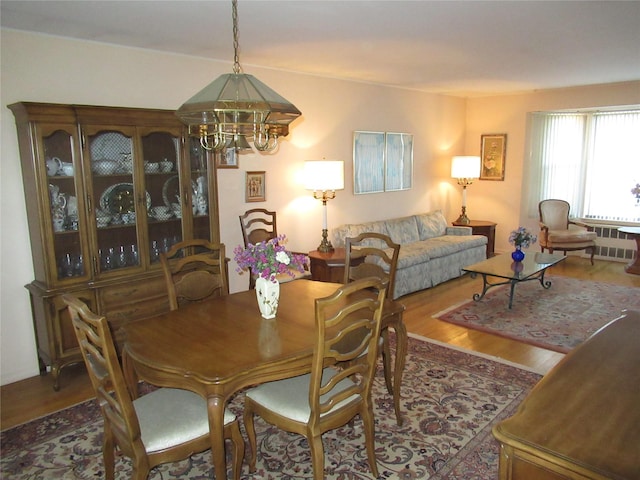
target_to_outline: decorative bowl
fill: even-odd
[[[119,166],[119,162],[112,160],[98,160],[93,162],[92,167],[93,172],[101,175],[105,175],[114,174]]]

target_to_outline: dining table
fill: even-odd
[[[341,284],[300,279],[282,284],[276,318],[266,320],[260,316],[254,289],[182,306],[176,310],[123,325],[124,342],[122,351],[123,367],[128,386],[134,396],[138,380],[162,387],[182,388],[200,394],[207,402],[213,462],[216,478],[226,478],[226,469],[223,430],[224,411],[228,401],[239,391],[249,386],[310,372],[315,340],[315,299],[332,295]]]

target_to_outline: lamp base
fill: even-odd
[[[466,207],[464,206],[463,205],[461,214],[455,222],[455,223],[460,224],[468,225],[470,223],[470,219],[467,217],[466,212]]]
[[[322,240],[320,244],[317,249],[319,252],[326,253],[333,252],[334,248],[331,243],[328,239],[328,230],[323,228],[322,233]]]

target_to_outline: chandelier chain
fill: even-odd
[[[239,56],[238,52],[239,48],[238,35],[238,19],[237,4],[237,0],[232,0],[232,11],[233,33],[234,61],[233,70],[235,74],[239,74],[241,70],[239,60]]]

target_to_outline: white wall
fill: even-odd
[[[345,187],[329,205],[329,225],[386,218],[439,208],[452,220],[457,217],[460,203],[460,190],[449,178],[449,158],[464,151],[465,100],[456,98],[254,68],[245,65],[243,70],[254,75],[293,103],[303,112],[276,154],[240,155],[238,170],[219,170],[219,192],[222,240],[230,252],[241,242],[238,215],[247,209],[261,206],[278,211],[279,231],[288,235],[291,249],[303,251],[314,250],[320,241],[322,216],[321,203],[313,199],[297,182],[304,161],[310,159],[340,159],[345,161]],[[0,276],[0,385],[39,374],[28,295],[24,286],[33,279],[33,273],[14,120],[7,104],[25,101],[174,109],[218,76],[231,71],[231,63],[207,61],[202,59],[31,34],[3,29],[1,33],[1,108],[0,207],[1,217]],[[414,133],[414,168],[413,187],[410,191],[354,196],[352,186],[352,136],[355,129]],[[244,203],[244,171],[266,170],[267,202]],[[231,291],[247,289],[247,275],[240,276],[231,269]]]
[[[467,101],[466,135],[467,154],[480,154],[480,138],[482,134],[507,133],[507,144],[505,174],[505,181],[478,181],[468,188],[468,213],[471,218],[489,220],[497,222],[496,233],[496,251],[508,251],[512,249],[508,242],[509,233],[521,225],[526,226],[534,231],[539,229],[538,218],[527,218],[526,205],[520,195],[526,191],[527,179],[524,175],[527,112],[640,104],[640,81],[624,83],[539,91],[528,94],[499,96],[471,99]]]

